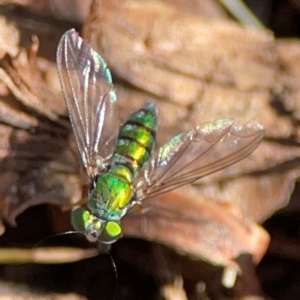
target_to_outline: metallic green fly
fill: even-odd
[[[57,55],[57,63],[62,90],[68,107],[70,118],[83,164],[90,180],[90,189],[88,195],[87,208],[79,207],[72,212],[72,222],[75,229],[83,232],[88,236],[107,244],[113,243],[122,236],[120,221],[130,208],[137,204],[141,204],[145,199],[153,197],[194,181],[198,179],[235,163],[247,156],[258,146],[263,137],[264,131],[263,126],[259,123],[239,125],[230,119],[220,119],[216,121],[203,124],[187,132],[176,136],[158,150],[154,151],[156,133],[158,128],[157,115],[157,107],[153,104],[147,104],[137,112],[133,113],[127,121],[119,128],[116,116],[116,106],[117,96],[113,85],[110,71],[101,56],[79,37],[79,34],[73,28],[63,35],[58,46]]]

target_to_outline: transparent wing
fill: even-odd
[[[220,119],[213,122],[205,123],[188,132],[176,136],[158,150],[147,163],[140,174],[136,179],[134,183],[137,193],[138,200],[159,195],[191,182],[231,165],[239,161],[248,155],[258,146],[264,135],[264,130],[262,125],[258,123],[250,123],[243,126],[236,124],[233,120],[227,119]]]
[[[60,81],[69,112],[71,122],[83,163],[89,176],[92,177],[99,173],[105,168],[107,160],[110,156],[119,127],[115,112],[116,93],[113,87],[110,71],[101,56],[86,43],[82,39],[73,28],[64,34],[59,43],[57,51],[57,64]]]

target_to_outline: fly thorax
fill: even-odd
[[[131,186],[132,176],[130,170],[124,166],[118,165],[113,167],[110,171],[98,177],[93,190],[89,193],[88,207],[93,215],[103,220],[119,220],[124,216],[127,211],[129,202],[132,198],[134,193],[132,185]]]

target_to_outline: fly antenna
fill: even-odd
[[[68,231],[61,233],[49,236],[43,239],[34,245],[32,248],[35,248],[39,246],[39,245],[52,238],[65,235],[78,234],[83,234],[86,232],[80,231],[74,231],[70,230],[72,231]]]
[[[117,299],[116,298],[117,291],[118,285],[118,274],[116,264],[111,254],[109,252],[108,254],[110,259],[115,273],[115,283],[116,281],[115,287],[113,300]]]

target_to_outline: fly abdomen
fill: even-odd
[[[130,169],[134,178],[138,174],[143,165],[150,157],[150,155],[155,145],[155,138],[158,126],[157,121],[157,108],[155,104],[146,104],[142,109],[132,114],[128,120],[120,129],[114,153],[112,159],[113,163],[124,165]]]

